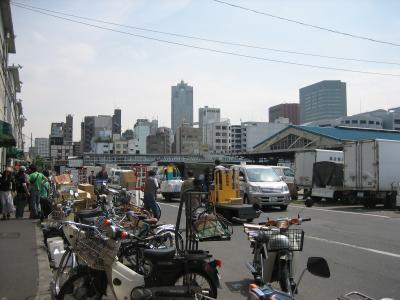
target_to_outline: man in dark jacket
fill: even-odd
[[[23,216],[24,210],[30,195],[28,185],[28,181],[26,172],[26,168],[23,166],[21,166],[18,172],[15,177],[16,186],[16,190],[17,194],[15,198],[16,210],[16,218],[19,219],[23,218]]]

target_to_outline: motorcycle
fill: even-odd
[[[247,234],[251,243],[251,247],[253,250],[253,261],[246,264],[253,275],[256,283],[261,284],[271,283],[276,281],[279,282],[282,291],[291,294],[296,290],[296,285],[294,281],[294,273],[296,257],[295,252],[302,251],[304,239],[304,231],[301,229],[293,229],[292,226],[296,225],[300,225],[304,222],[312,220],[309,218],[290,218],[286,217],[274,219],[270,219],[265,223],[260,223],[260,225],[248,224],[244,224],[244,230]]]
[[[101,299],[106,293],[108,284],[117,299],[193,299],[197,293],[209,297],[216,297],[219,283],[213,279],[219,261],[206,261],[211,257],[207,252],[199,250],[177,255],[175,248],[159,249],[143,249],[143,256],[147,261],[148,268],[144,274],[140,274],[121,263],[117,257],[122,239],[139,239],[114,225],[112,225],[105,229],[106,235],[94,226],[65,221],[65,233],[77,257],[84,262],[62,286],[56,299],[84,299],[88,298]]]
[[[273,288],[269,283],[265,285],[260,287],[256,285],[251,286],[247,300],[267,300],[271,299],[278,300],[294,300],[294,295],[280,291]],[[330,277],[330,270],[328,264],[324,258],[320,257],[309,257],[307,262],[307,266],[302,272],[296,285],[296,291],[306,271],[308,271],[312,274],[319,277],[328,278]]]

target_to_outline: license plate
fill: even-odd
[[[274,202],[277,201],[277,197],[270,197],[270,202]]]

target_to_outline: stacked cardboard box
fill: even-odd
[[[130,172],[121,172],[120,177],[120,181],[121,187],[126,188],[129,190],[134,190],[136,186],[136,181],[137,179],[135,173],[132,171],[128,171]]]

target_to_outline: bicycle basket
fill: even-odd
[[[287,230],[275,231],[265,231],[261,233],[269,237],[269,240],[267,246],[267,250],[272,252],[277,251],[283,250],[298,251],[302,251],[303,247],[304,239],[304,231],[301,229],[285,229]]]
[[[104,270],[107,264],[111,263],[116,257],[118,249],[119,243],[111,239],[101,236],[101,234],[90,231],[86,231],[80,230],[73,249],[76,255],[87,264],[90,268],[98,270]]]
[[[217,214],[211,213],[202,213],[198,218],[193,224],[194,232],[194,236],[196,240],[201,241],[215,241],[230,240],[231,236],[233,232],[232,225],[225,219]]]

